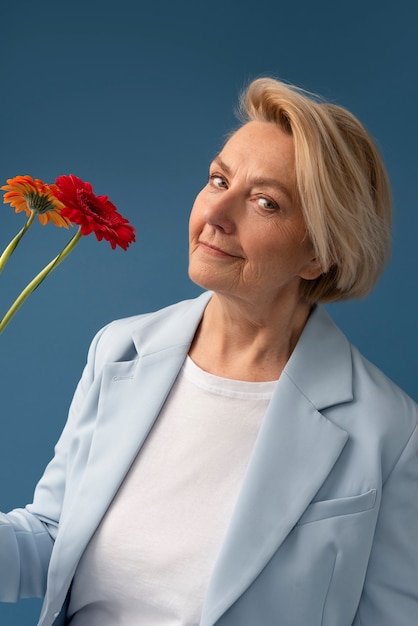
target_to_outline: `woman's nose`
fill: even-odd
[[[239,217],[239,205],[237,196],[229,189],[207,199],[205,204],[204,217],[206,222],[228,234],[230,234],[235,231],[237,220]]]

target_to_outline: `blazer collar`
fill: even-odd
[[[346,401],[352,400],[351,347],[345,336],[334,323],[324,308],[316,304],[307,322],[300,338],[284,370],[286,374],[309,400],[319,409]],[[132,332],[132,340],[140,357],[161,352],[169,348],[183,346],[188,351],[206,306],[212,296],[212,292],[205,292],[199,298],[180,303],[184,306],[174,305],[151,316],[144,316],[136,324]],[[170,315],[169,323],[163,323],[168,314]],[[318,384],[322,377],[323,384]]]
[[[353,400],[351,346],[345,336],[334,323],[326,311],[321,305],[317,305],[313,310],[306,324],[302,334],[285,368],[284,372],[318,410],[348,401]]]
[[[139,356],[142,357],[162,352],[176,346],[183,346],[186,355],[207,305],[212,296],[212,292],[204,292],[197,298],[178,303],[149,315],[140,316],[134,324],[132,331],[132,340]]]

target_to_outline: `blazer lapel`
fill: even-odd
[[[323,483],[342,451],[348,438],[348,434],[324,416],[318,409],[352,399],[351,364],[348,342],[320,307],[312,316],[291,358],[278,383],[255,445],[229,527],[210,581],[201,618],[201,626],[212,626],[247,589],[279,548]]]

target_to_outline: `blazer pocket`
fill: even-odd
[[[360,495],[336,499],[319,501],[311,503],[307,508],[296,525],[301,525],[333,517],[358,513],[369,510],[374,506],[376,499],[376,489],[372,489]]]

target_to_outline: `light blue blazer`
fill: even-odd
[[[199,626],[418,626],[418,406],[355,350],[319,305],[313,312],[282,375],[256,441],[239,496],[207,590]],[[155,313],[114,322],[100,332],[92,343],[86,367],[74,397],[67,424],[56,447],[55,455],[37,486],[33,504],[0,517],[0,600],[13,601],[21,597],[46,595],[39,626],[65,625],[68,592],[79,560],[149,432],[182,365],[210,294],[206,293],[194,300],[181,303]]]

